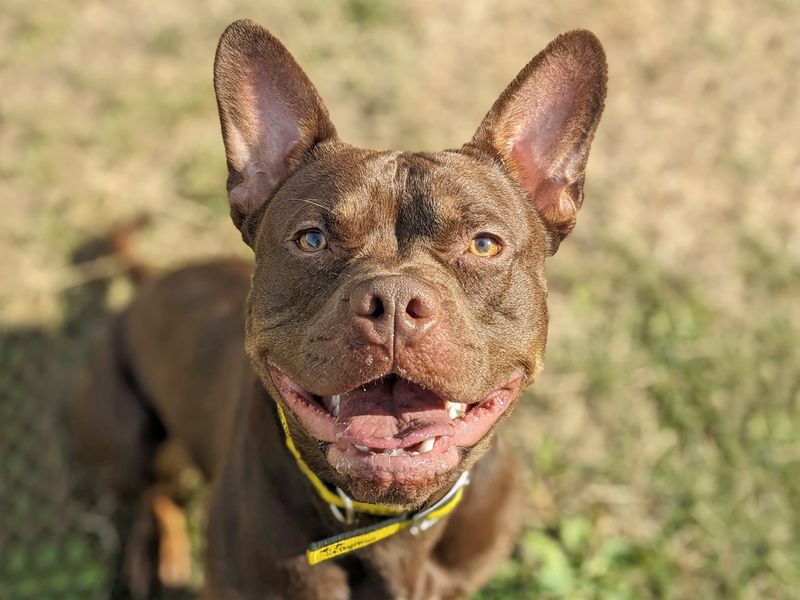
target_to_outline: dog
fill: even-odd
[[[579,29],[559,36],[527,64],[491,108],[471,140],[458,149],[432,153],[365,150],[342,142],[317,91],[285,47],[262,26],[246,19],[232,23],[221,36],[214,65],[214,82],[229,173],[227,187],[232,219],[255,261],[224,260],[190,267],[145,282],[128,308],[117,318],[75,408],[73,422],[79,449],[109,486],[143,508],[156,538],[157,567],[133,559],[131,571],[172,585],[185,579],[188,568],[185,523],[171,488],[183,464],[191,461],[212,483],[207,529],[206,597],[216,599],[285,598],[465,598],[476,591],[510,551],[521,520],[520,468],[496,432],[542,367],[548,324],[545,262],[572,229],[582,202],[586,160],[605,103],[607,68],[602,46],[592,33]],[[140,595],[154,594],[151,583],[139,586]]]

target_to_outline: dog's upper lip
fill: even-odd
[[[335,392],[320,393],[310,388],[304,388],[299,384],[283,369],[270,361],[268,364],[268,368],[272,375],[272,379],[277,387],[280,377],[286,378],[286,381],[294,391],[309,401],[324,404],[334,398],[340,398],[350,393],[388,379],[395,378],[419,386],[424,389],[430,389],[407,375],[391,370],[346,389],[340,389]],[[475,399],[465,399],[450,395],[443,390],[430,390],[438,396],[444,403],[472,407],[484,402],[491,396],[497,393],[509,390],[518,389],[525,376],[519,375],[506,384],[495,389],[483,397]]]
[[[406,449],[431,439],[450,438],[456,446],[466,447],[474,445],[488,432],[500,416],[517,397],[522,383],[521,376],[491,392],[477,402],[453,405],[436,394],[405,380],[394,381],[390,384],[377,380],[341,395],[320,397],[303,388],[277,367],[271,366],[272,378],[285,403],[312,436],[321,441],[369,448],[373,450]],[[332,409],[334,396],[337,400],[336,411]],[[338,404],[339,400],[343,407],[340,415]]]

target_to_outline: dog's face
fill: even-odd
[[[560,37],[530,62],[494,105],[471,142],[458,150],[435,153],[377,152],[355,148],[339,141],[317,92],[283,46],[263,28],[246,20],[232,24],[222,36],[215,65],[215,83],[230,174],[228,185],[233,220],[255,252],[256,266],[248,309],[247,350],[261,379],[288,414],[295,442],[312,469],[359,500],[416,507],[449,485],[487,449],[491,434],[541,367],[547,331],[545,261],[572,227],[582,200],[583,171],[605,97],[606,68],[602,49],[591,33],[578,31]]]

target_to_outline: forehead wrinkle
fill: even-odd
[[[392,180],[395,171],[393,156],[387,153],[374,156],[364,167],[370,176],[359,185],[343,194],[332,207],[329,226],[341,243],[347,247],[356,255],[377,254],[392,254],[397,250],[393,232],[397,209],[394,201]]]
[[[494,177],[492,171],[487,170],[480,176],[464,179],[452,178],[449,184],[452,192],[444,201],[449,209],[441,213],[446,216],[448,229],[477,229],[493,225],[506,229],[514,228],[514,223],[525,217],[526,206],[513,201],[518,197],[513,189],[502,178]],[[456,157],[456,167],[465,168],[459,161],[468,160],[463,157]],[[485,169],[484,165],[474,165],[481,169]]]
[[[441,163],[436,155],[420,154],[409,154],[401,156],[397,163],[396,179],[400,193],[398,200],[398,211],[395,226],[395,233],[400,253],[404,255],[411,251],[419,241],[434,238],[441,230],[442,223],[440,203],[436,201],[435,171]]]

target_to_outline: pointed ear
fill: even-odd
[[[550,255],[556,251],[561,241],[572,229],[582,202],[584,174],[591,143],[603,109],[606,92],[607,68],[604,51],[598,39],[586,30],[574,30],[555,39],[524,68],[494,104],[472,140],[472,144],[492,153],[499,158],[511,174],[531,197],[550,234]]]
[[[336,131],[314,86],[283,45],[263,27],[249,20],[233,22],[222,34],[218,47],[214,67],[214,82],[229,172],[228,189],[232,218],[247,243],[251,245],[261,210],[277,187],[291,171],[299,165],[317,143],[336,137]]]

